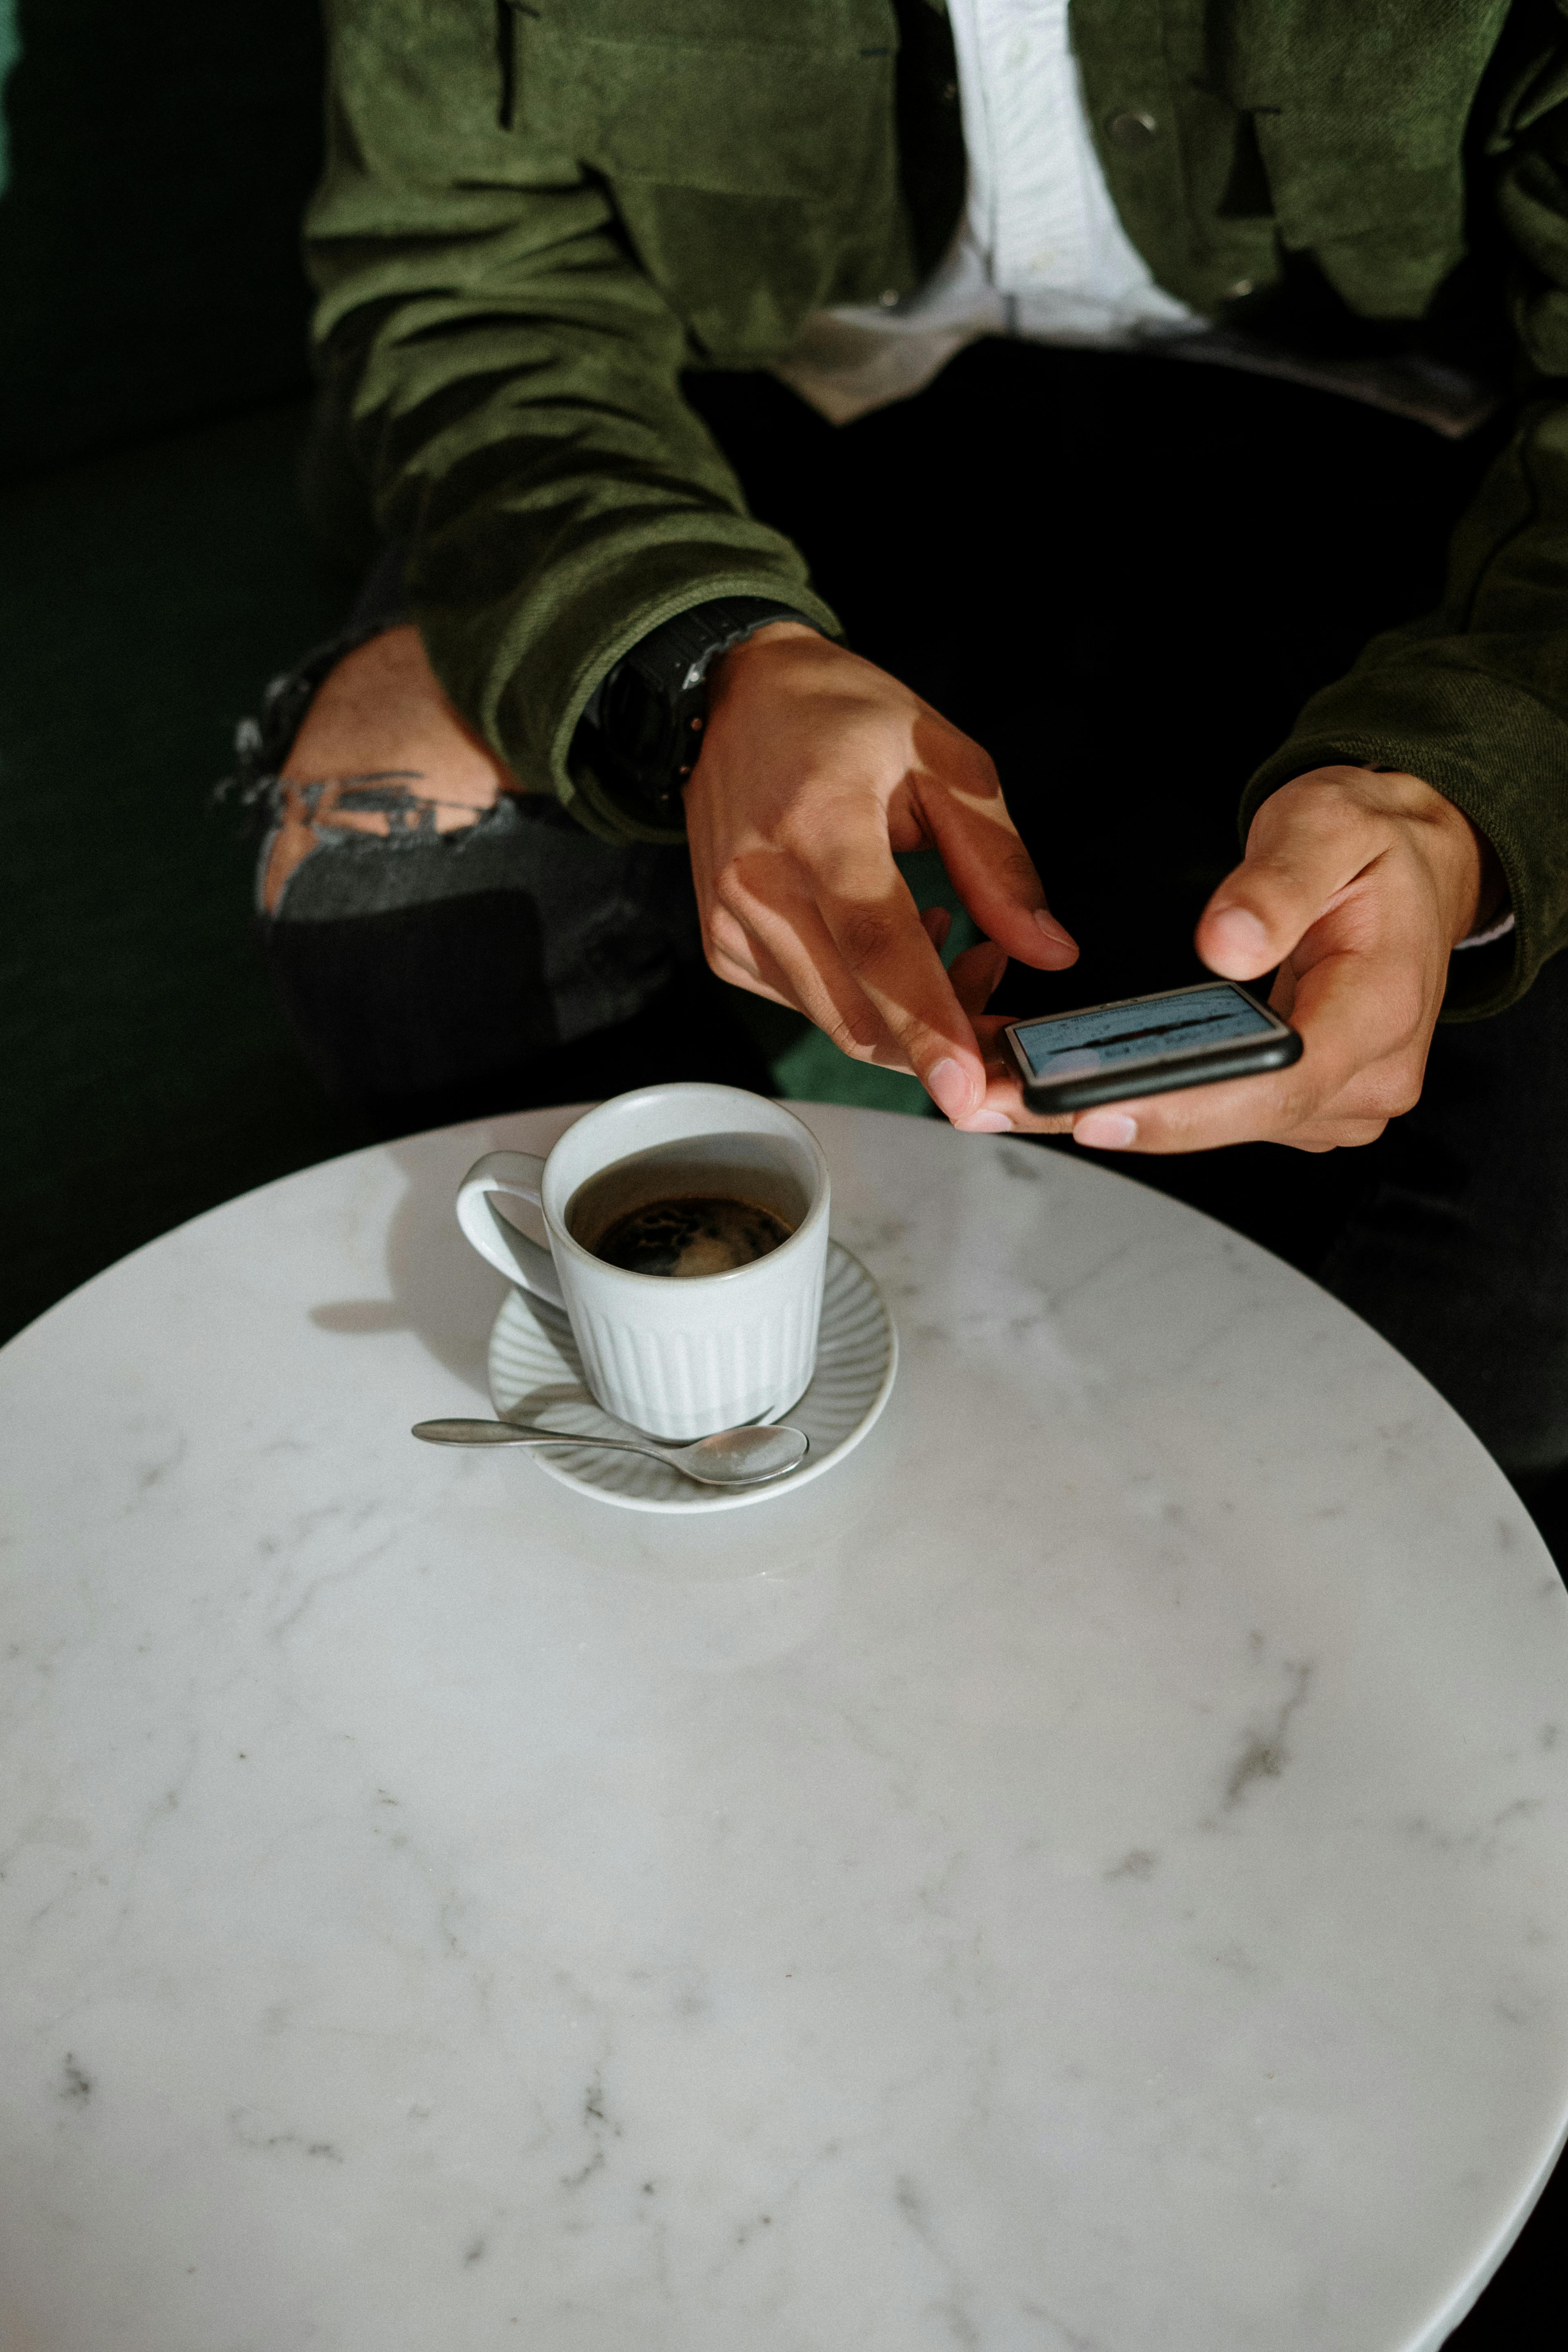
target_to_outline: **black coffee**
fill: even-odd
[[[651,1201],[615,1218],[589,1246],[598,1258],[625,1270],[678,1278],[714,1276],[748,1265],[772,1252],[790,1238],[790,1227],[768,1207],[743,1198],[723,1195],[685,1194]]]

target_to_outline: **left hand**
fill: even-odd
[[[1266,800],[1252,823],[1244,860],[1212,896],[1196,929],[1197,952],[1215,973],[1246,982],[1279,967],[1269,1003],[1302,1035],[1304,1054],[1291,1068],[1053,1118],[1026,1111],[1017,1076],[993,1048],[1004,1021],[979,1009],[999,981],[1005,958],[988,943],[958,959],[951,974],[987,1057],[984,1108],[964,1126],[1071,1132],[1083,1145],[1159,1153],[1197,1150],[1241,1141],[1273,1140],[1314,1152],[1369,1143],[1417,1100],[1454,945],[1475,928],[1479,909],[1500,903],[1502,885],[1494,853],[1458,809],[1416,776],[1344,766],[1320,769],[1291,781]]]

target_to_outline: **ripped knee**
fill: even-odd
[[[445,799],[438,785],[418,770],[389,770],[307,782],[285,777],[273,785],[274,823],[263,848],[258,887],[259,908],[267,915],[276,914],[289,881],[310,857],[352,835],[382,839],[392,848],[473,826],[485,812],[471,797]]]

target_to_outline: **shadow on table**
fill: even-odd
[[[488,1406],[487,1355],[489,1334],[506,1288],[500,1276],[479,1257],[458,1232],[453,1206],[459,1181],[474,1160],[489,1150],[517,1147],[516,1119],[500,1118],[449,1131],[384,1145],[384,1154],[405,1178],[405,1189],[390,1219],[384,1252],[389,1297],[325,1301],[310,1311],[317,1327],[340,1334],[374,1336],[405,1329]],[[541,1117],[553,1118],[558,1133],[578,1114],[574,1107],[554,1113],[529,1115],[533,1137]],[[516,1221],[526,1225],[531,1213],[519,1204]]]

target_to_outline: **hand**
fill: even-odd
[[[1211,971],[1244,982],[1279,967],[1269,1002],[1302,1035],[1303,1056],[1286,1070],[1047,1119],[1024,1110],[1018,1079],[1000,1058],[988,1061],[987,1107],[1020,1129],[1071,1131],[1082,1144],[1165,1154],[1268,1139],[1313,1152],[1369,1143],[1417,1100],[1453,946],[1474,928],[1479,910],[1500,903],[1503,885],[1494,855],[1460,811],[1423,781],[1407,774],[1331,766],[1293,780],[1265,801],[1251,825],[1244,861],[1215,892],[1197,927],[1196,948]],[[953,969],[965,1002],[978,1017],[980,990],[1001,975],[974,951]],[[990,1047],[1003,1023],[977,1017],[977,1032]]]
[[[686,792],[687,833],[709,961],[721,978],[806,1013],[848,1055],[917,1074],[939,1107],[959,1125],[1000,1125],[982,1106],[986,1074],[973,1026],[936,953],[945,918],[922,919],[893,859],[895,852],[936,847],[963,901],[1002,953],[1039,968],[1059,969],[1076,959],[1077,946],[1049,914],[1039,880],[1009,816],[987,754],[897,680],[801,624],[781,623],[760,631],[720,661],[700,756]]]

